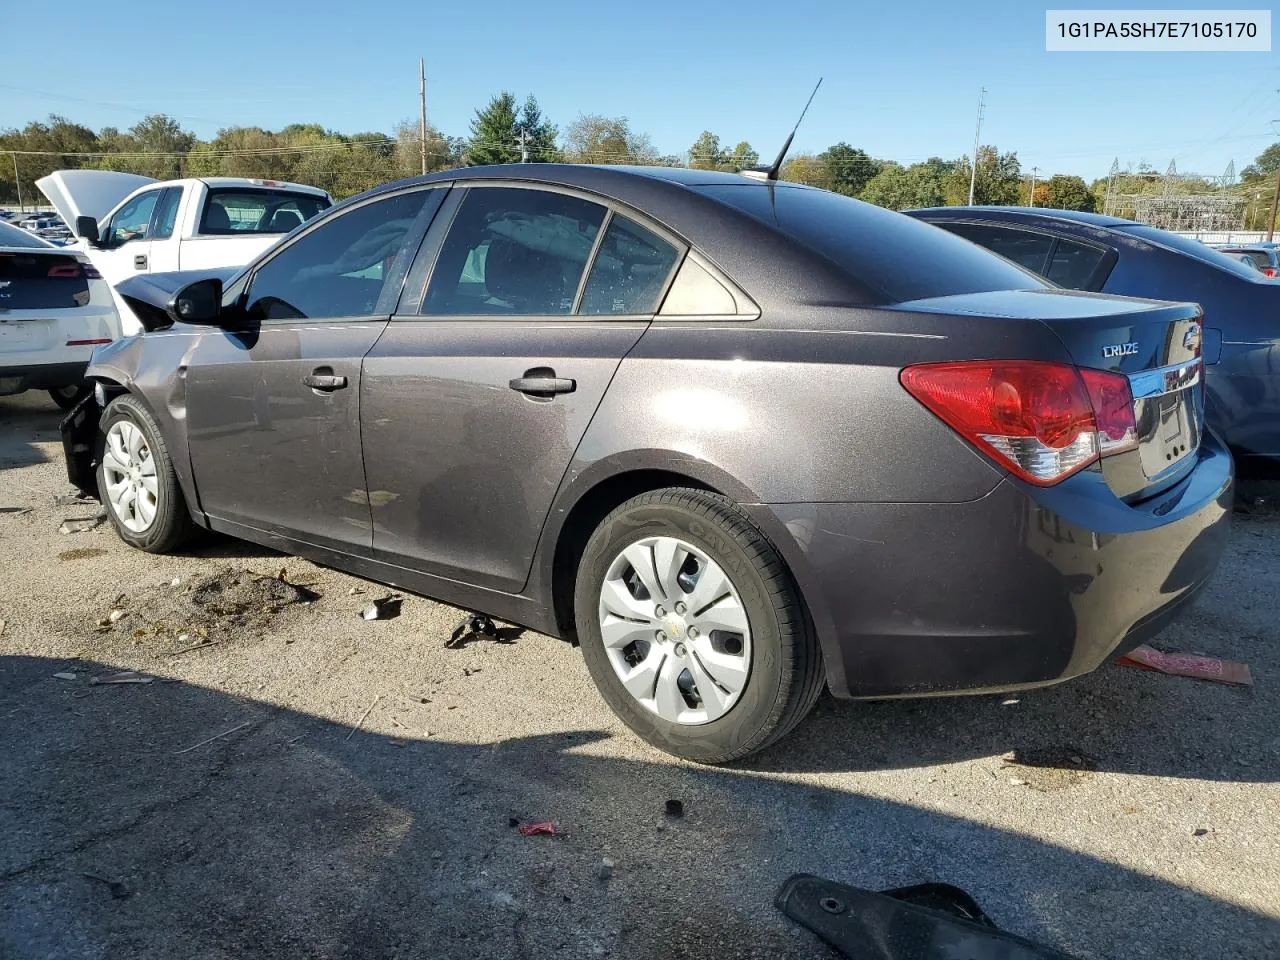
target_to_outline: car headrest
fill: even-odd
[[[231,225],[229,217],[225,208],[219,204],[211,203],[204,213],[203,230],[229,230]]]
[[[288,210],[277,210],[273,215],[268,226],[268,232],[288,233],[302,223],[302,219],[296,212]]]

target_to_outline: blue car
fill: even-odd
[[[907,211],[909,215],[936,225],[987,248],[1062,287],[1084,291],[1199,303],[1203,310],[1208,425],[1220,435],[1243,465],[1263,460],[1280,461],[1280,285],[1239,260],[1194,240],[1129,220],[1084,212],[1016,207],[947,207]]]

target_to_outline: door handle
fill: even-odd
[[[133,261],[135,269],[143,270],[147,269],[148,263],[148,257],[144,254],[139,254],[134,256]]]
[[[553,373],[513,378],[508,383],[511,389],[534,397],[549,398],[557,394],[570,393],[576,391],[576,381],[572,379],[555,377]]]
[[[327,392],[345,388],[347,384],[347,377],[330,373],[315,372],[302,378],[302,383],[314,390]]]

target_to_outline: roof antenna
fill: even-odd
[[[820,77],[805,105],[795,125],[785,141],[772,165],[766,168],[754,168],[749,171],[743,171],[744,175],[751,176],[755,179],[762,179],[769,181],[778,181],[781,168],[797,131],[805,116],[810,105],[823,81]],[[764,173],[763,178],[758,175]]]

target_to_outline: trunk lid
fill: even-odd
[[[1057,335],[1075,366],[1125,374],[1129,383],[1138,436],[1137,448],[1102,457],[1102,473],[1113,493],[1129,502],[1155,495],[1179,481],[1194,467],[1204,425],[1201,309],[1196,305],[1051,289],[1033,289],[967,295],[917,302],[916,307],[932,303],[952,314],[1037,319]]]

